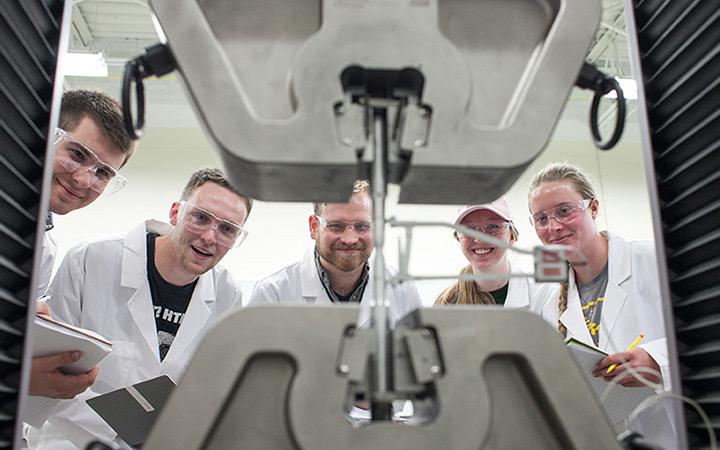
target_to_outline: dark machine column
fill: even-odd
[[[675,391],[695,400],[709,416],[716,437],[720,437],[720,3],[712,1],[627,0],[628,26],[635,68],[642,77],[639,91],[642,108],[639,112],[644,136],[651,195],[655,195],[654,213],[659,256],[663,273],[670,305],[665,310],[673,319],[668,330],[670,356],[680,361],[673,379],[682,381]],[[704,422],[694,409],[685,404],[684,412],[686,436],[689,448],[709,448],[710,438]]]
[[[32,287],[38,272],[42,239],[46,220],[49,186],[51,167],[52,152],[48,152],[48,137],[57,121],[63,79],[56,77],[58,50],[67,47],[69,21],[63,25],[63,15],[69,16],[71,4],[60,0],[2,0],[0,4],[0,449],[20,446],[23,402],[21,392],[27,392],[30,356],[27,350],[30,344],[26,338],[26,330],[34,314],[35,293]]]

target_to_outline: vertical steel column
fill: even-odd
[[[379,414],[384,417],[373,417],[373,419],[390,419],[390,410],[387,398],[388,391],[392,389],[390,377],[391,361],[392,356],[388,351],[390,327],[388,321],[388,303],[386,293],[385,263],[383,251],[384,247],[386,183],[386,162],[388,146],[387,135],[387,117],[385,109],[371,108],[372,124],[370,130],[371,135],[369,141],[373,148],[372,178],[373,220],[372,234],[375,253],[373,264],[373,280],[372,325],[375,331],[375,356],[374,361],[375,377],[371,397],[373,414]]]

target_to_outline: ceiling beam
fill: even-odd
[[[94,40],[92,33],[89,28],[80,9],[77,4],[73,5],[72,18],[72,27],[77,40],[82,46],[83,49],[89,49]]]

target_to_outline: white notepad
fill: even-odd
[[[94,332],[63,323],[43,315],[36,315],[32,329],[33,337],[33,356],[48,356],[69,351],[81,351],[81,356],[79,360],[62,367],[63,371],[70,374],[79,374],[89,371],[99,363],[112,349],[112,342]],[[37,396],[28,396],[27,403],[27,413],[24,421],[35,427],[40,427],[45,421],[60,400]]]
[[[654,390],[648,387],[624,387],[620,385],[604,381],[602,377],[593,377],[592,372],[597,363],[608,355],[606,352],[572,338],[568,338],[565,343],[580,371],[591,387],[597,399],[605,399],[601,403],[610,422],[618,429],[624,429],[623,423],[639,404],[648,398],[656,394]]]

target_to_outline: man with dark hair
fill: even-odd
[[[168,224],[152,220],[147,221],[123,236],[85,242],[69,250],[49,288],[53,298],[47,302],[53,316],[64,322],[97,332],[114,342],[112,351],[99,365],[99,375],[91,389],[57,408],[39,432],[30,432],[29,448],[84,448],[93,439],[112,440],[116,434],[84,403],[87,398],[131,385],[162,375],[168,375],[176,382],[180,380],[191,357],[205,333],[224,313],[241,306],[241,289],[228,272],[217,264],[230,249],[239,245],[247,234],[243,227],[253,202],[232,188],[218,169],[204,169],[192,174],[180,200],[171,205]]]
[[[369,185],[367,181],[361,180],[354,183],[352,195],[347,203],[317,203],[313,204],[314,214],[309,217],[310,236],[315,242],[314,249],[306,253],[302,260],[258,282],[248,304],[278,303],[324,304],[335,303],[359,303],[362,308],[359,321],[361,325],[369,320],[369,305],[372,294],[372,270],[369,260],[372,250],[371,227],[372,201],[368,193]],[[420,298],[414,283],[406,282],[388,289],[387,293],[390,304],[390,317],[393,323],[409,312],[421,306]],[[387,269],[386,274],[388,278],[395,274],[395,270]]]
[[[88,205],[97,199],[105,191],[116,191],[124,186],[126,181],[117,171],[126,164],[135,149],[134,142],[126,132],[124,126],[121,107],[117,101],[101,92],[80,90],[66,92],[63,96],[58,127],[51,133],[55,146],[55,155],[51,182],[47,224],[47,232],[52,228],[52,214],[63,215]],[[43,250],[43,258],[38,287],[38,297],[46,291],[50,279],[56,247],[51,235],[46,232]]]
[[[122,187],[126,180],[117,172],[128,161],[134,150],[134,142],[126,132],[123,123],[121,107],[117,101],[102,92],[77,90],[65,92],[62,99],[58,128],[52,131],[51,135],[54,140],[55,148],[46,231],[43,237],[42,258],[35,296],[40,297],[47,289],[51,276],[57,246],[51,234],[53,213],[62,215],[90,204],[104,192],[112,192]],[[93,370],[85,374],[73,375],[63,373],[59,368],[80,359],[80,352],[66,352],[61,354],[33,358],[29,390],[30,395],[60,399],[72,398],[94,383],[97,371]],[[29,414],[25,419],[35,425],[42,423],[45,415],[31,404]],[[48,311],[43,302],[37,302],[37,310],[41,313]]]

